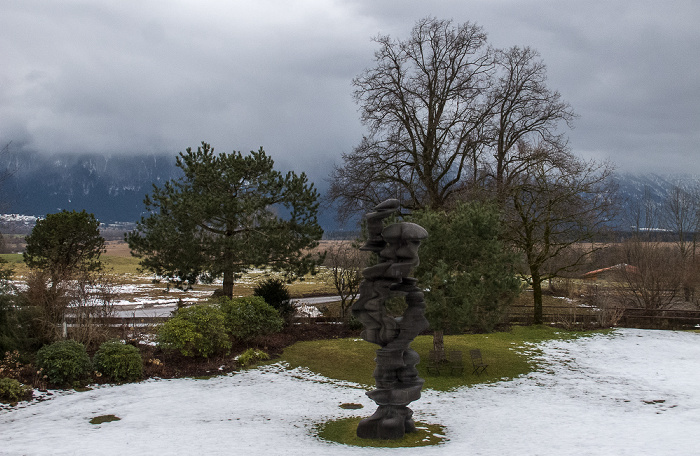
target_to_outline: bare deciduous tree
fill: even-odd
[[[696,255],[697,237],[700,226],[700,191],[697,187],[690,189],[683,189],[675,185],[667,197],[661,212],[662,216],[662,227],[673,233],[676,247],[680,256],[680,266],[678,272],[682,278],[682,287],[685,301],[690,301],[694,299],[694,291],[698,284],[698,278],[697,271],[700,266]]]
[[[675,241],[682,257],[687,258],[694,254],[697,234],[700,223],[700,193],[697,189],[687,190],[683,189],[678,186],[674,186],[671,190],[667,197],[661,212],[661,223],[663,228],[675,233]]]
[[[528,47],[522,48],[515,46],[507,50],[497,51],[498,80],[492,92],[493,115],[490,117],[488,129],[492,158],[489,164],[490,175],[500,196],[518,176],[526,172],[533,162],[539,161],[537,157],[522,153],[524,149],[516,146],[522,141],[541,142],[551,145],[546,148],[525,149],[525,151],[555,153],[565,149],[566,140],[563,133],[557,133],[557,125],[563,121],[569,126],[574,117],[574,113],[570,105],[561,99],[561,94],[546,87],[546,67],[538,52]]]
[[[679,294],[683,280],[683,275],[679,273],[683,263],[677,249],[671,246],[645,236],[634,236],[622,244],[623,254],[626,261],[625,267],[618,268],[615,275],[618,285],[618,293],[624,301],[624,305],[648,309],[662,309],[670,307]]]
[[[353,152],[343,156],[344,164],[333,171],[328,199],[340,202],[345,215],[367,210],[388,197],[398,198],[408,210],[427,208],[438,209],[446,207],[455,199],[461,199],[467,189],[490,187],[501,190],[539,158],[522,154],[517,142],[543,142],[553,146],[534,150],[551,153],[565,149],[565,136],[557,130],[561,121],[569,125],[574,116],[572,108],[561,99],[561,94],[546,87],[546,68],[538,53],[530,48],[513,47],[506,50],[494,50],[487,46],[486,35],[481,28],[469,22],[454,26],[451,21],[426,18],[417,22],[408,39],[396,41],[385,35],[375,40],[381,46],[375,55],[376,65],[355,79],[355,98],[361,109],[361,119],[370,131]]]
[[[528,273],[535,288],[536,319],[541,321],[541,282],[582,261],[577,254],[572,261],[551,261],[576,243],[590,239],[602,228],[613,205],[608,186],[611,171],[608,165],[581,161],[569,152],[565,135],[558,130],[562,123],[569,127],[576,114],[559,93],[546,87],[546,67],[537,52],[529,48],[491,49],[481,28],[469,23],[453,26],[451,21],[426,18],[417,22],[408,39],[396,41],[386,37],[377,38],[380,48],[376,54],[376,65],[355,80],[355,97],[361,108],[362,119],[370,132],[352,153],[343,156],[344,164],[333,171],[328,199],[340,202],[346,215],[374,206],[387,197],[399,198],[406,209],[449,209],[475,191],[489,199],[495,198],[504,210],[509,210],[512,242],[527,257]]]
[[[104,319],[113,315],[113,304],[116,297],[114,290],[114,278],[103,272],[98,273],[82,271],[74,273],[71,277],[55,285],[46,271],[32,270],[27,278],[27,289],[20,294],[22,306],[31,315],[31,327],[27,328],[28,336],[42,343],[49,343],[68,336],[85,344],[95,347],[108,337],[108,326]],[[66,324],[70,320],[70,327]]]
[[[360,251],[356,243],[344,242],[333,242],[326,252],[325,263],[330,272],[333,284],[340,298],[341,318],[345,319],[349,308],[357,298],[359,294],[359,286],[362,280],[362,269],[366,267],[368,263],[368,252]]]
[[[375,54],[376,64],[353,81],[356,88],[354,95],[361,108],[361,119],[370,131],[353,153],[343,155],[345,165],[334,169],[329,196],[334,200],[342,200],[344,211],[357,212],[390,197],[399,197],[406,208],[441,207],[463,186],[470,159],[481,144],[484,124],[491,110],[486,102],[494,68],[493,55],[486,43],[486,35],[481,28],[468,22],[453,27],[451,21],[426,18],[417,22],[408,39],[399,42],[385,35],[375,38],[380,48]]]
[[[533,287],[534,319],[536,323],[542,323],[542,282],[571,269],[583,262],[597,246],[592,241],[607,229],[605,222],[613,215],[614,203],[612,196],[614,189],[610,180],[611,169],[609,165],[584,161],[570,154],[567,160],[555,163],[550,160],[543,160],[532,166],[527,175],[522,175],[509,191],[506,207],[507,234],[511,242],[524,256],[525,269],[522,275]],[[553,262],[554,258],[569,258],[566,262],[561,261]],[[590,242],[588,249],[581,248],[581,243]],[[566,155],[561,149],[555,155],[562,156]],[[519,147],[531,147],[521,143]],[[542,144],[534,147],[547,147]]]

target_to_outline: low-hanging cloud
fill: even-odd
[[[429,15],[482,25],[494,47],[529,46],[539,50],[548,67],[550,89],[559,90],[579,115],[569,143],[575,151],[595,157],[608,157],[621,168],[637,171],[658,170],[659,160],[670,171],[700,172],[696,159],[700,110],[700,33],[695,23],[700,19],[700,5],[695,2],[604,2],[487,1],[401,2],[401,6],[368,0],[262,0],[257,2],[65,0],[7,0],[0,7],[3,26],[0,30],[0,142],[45,153],[88,152],[111,154],[176,153],[205,139],[221,151],[258,149],[261,145],[279,162],[298,171],[313,169],[320,176],[359,142],[364,131],[352,95],[351,79],[371,64],[375,47],[370,38],[384,32],[398,38],[406,37],[416,19]]]

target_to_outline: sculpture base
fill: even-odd
[[[371,416],[360,421],[357,430],[357,437],[365,439],[372,439],[393,440],[403,438],[406,433],[416,432],[415,424],[412,418],[413,413],[411,409],[405,406],[382,405],[378,407],[377,411]]]

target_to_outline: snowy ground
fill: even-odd
[[[397,450],[357,448],[322,442],[313,436],[314,424],[338,417],[371,414],[375,407],[358,385],[332,381],[300,370],[283,370],[280,365],[207,380],[182,379],[153,381],[56,395],[46,402],[35,402],[20,408],[0,410],[0,454],[17,455],[243,454],[248,455],[358,455],[387,453],[423,455],[467,454],[472,455],[700,455],[700,334],[622,329],[611,335],[600,335],[573,341],[554,341],[542,345],[543,369],[526,377],[449,392],[426,391],[412,406],[418,420],[444,424],[449,441],[439,446]],[[88,423],[92,417],[113,413],[122,420],[95,425]],[[338,406],[349,401],[364,404],[363,410],[344,410]]]
[[[119,298],[110,303],[114,306],[112,315],[116,317],[170,317],[180,302],[186,305],[208,300],[216,289],[221,288],[222,284],[221,280],[206,285],[198,284],[196,289],[185,291],[173,287],[169,289],[162,283],[154,284],[154,276],[127,275],[122,277],[132,282],[111,286],[109,291]],[[317,298],[303,298],[291,300],[293,304],[297,305],[304,316],[316,317],[322,315],[314,305],[327,303],[341,300],[336,296],[326,296]],[[256,283],[257,279],[251,278],[266,272],[262,270],[251,270],[251,275],[238,280],[236,284],[252,288]],[[11,283],[19,290],[26,290],[27,286],[23,277]],[[306,280],[305,284],[315,284],[313,280]]]

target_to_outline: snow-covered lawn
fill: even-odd
[[[425,391],[422,398],[411,405],[418,420],[444,424],[449,441],[439,446],[405,449],[378,449],[354,448],[320,441],[313,436],[314,424],[338,417],[371,414],[376,408],[358,385],[332,381],[307,372],[273,366],[206,380],[185,379],[152,381],[55,395],[49,400],[0,411],[0,455],[139,455],[143,454],[206,455],[358,455],[388,453],[422,455],[642,455],[700,455],[700,333],[620,329],[609,335],[598,335],[571,341],[553,341],[541,345],[543,369],[526,377],[449,392]],[[91,418],[112,413],[122,420],[95,425],[88,423]],[[344,410],[338,406],[351,401],[366,406],[359,410]]]

